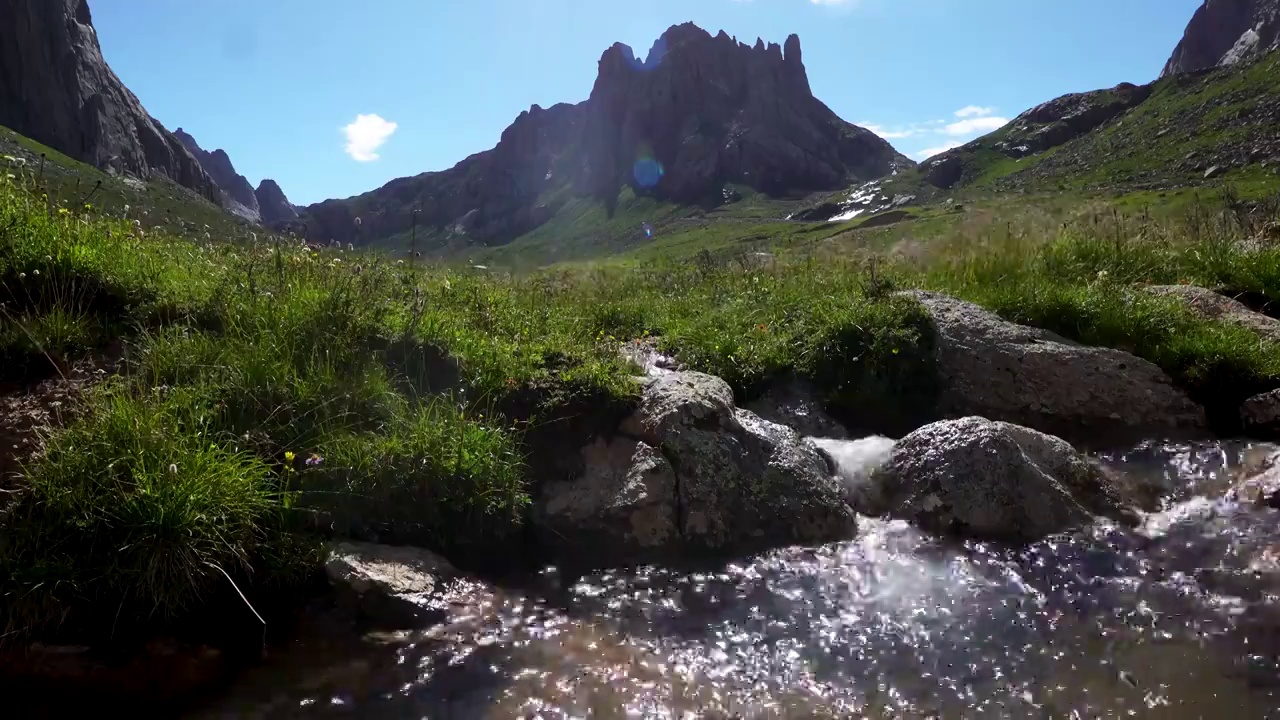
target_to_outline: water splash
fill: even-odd
[[[1280,512],[1219,503],[1209,488],[1244,469],[1244,454],[1223,443],[1197,446],[1154,446],[1102,458],[1121,473],[1181,481],[1176,500],[1135,533],[1107,523],[1018,549],[976,542],[956,544],[925,536],[904,522],[864,519],[856,539],[828,546],[779,550],[700,574],[651,568],[564,578],[551,568],[516,591],[467,580],[456,583],[437,601],[447,620],[413,633],[340,645],[333,631],[316,634],[239,687],[214,717],[587,717],[1037,717],[1275,718],[1280,704],[1280,615],[1274,591],[1248,583],[1260,558],[1280,547]],[[856,486],[885,458],[887,438],[867,438],[847,444],[816,440],[835,460],[842,478]]]

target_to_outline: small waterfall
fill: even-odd
[[[836,467],[836,476],[842,483],[846,499],[856,506],[860,505],[859,499],[867,497],[871,476],[889,460],[895,441],[884,436],[871,436],[855,440],[841,440],[825,438],[807,438],[832,459]]]

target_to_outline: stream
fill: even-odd
[[[839,544],[775,551],[702,574],[650,568],[566,578],[553,567],[520,584],[499,587],[472,580],[455,581],[437,602],[441,621],[411,632],[357,636],[314,627],[245,675],[216,703],[193,718],[849,718],[1280,718],[1280,511],[1245,508],[1220,499],[1233,480],[1262,468],[1280,448],[1244,441],[1144,446],[1100,457],[1107,465],[1166,489],[1165,507],[1135,532],[1100,523],[1084,531],[1019,549],[932,539],[899,522],[863,519],[857,538]]]

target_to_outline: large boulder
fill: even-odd
[[[440,592],[444,581],[456,575],[456,570],[444,559],[424,549],[409,547],[399,547],[353,542],[336,543],[330,548],[325,570],[339,602],[380,625],[395,627],[412,627],[432,614],[429,603],[433,595]]]
[[[577,477],[544,485],[534,513],[536,526],[545,543],[572,551],[577,560],[588,563],[631,564],[705,556],[735,555],[792,544],[829,542],[850,537],[856,529],[855,514],[845,502],[828,459],[790,428],[771,423],[734,406],[732,390],[722,379],[695,372],[665,372],[647,378],[640,408],[623,422],[612,439],[600,439],[582,450],[585,471]]]
[[[937,411],[940,416],[952,418],[975,415],[1019,424],[1073,440],[1119,442],[1155,435],[1170,437],[1205,433],[1207,424],[1203,409],[1187,397],[1157,365],[1117,349],[1083,346],[1050,332],[1009,322],[979,306],[944,295],[921,291],[903,293],[919,301],[931,316],[940,386]]]
[[[1122,494],[1101,467],[1074,450],[1065,440],[1030,429],[977,416],[926,425],[895,444],[888,462],[854,500],[861,513],[904,518],[925,529],[943,534],[983,539],[1028,542],[1091,523],[1097,514],[1129,523],[1135,522],[1136,514],[1126,509]]]

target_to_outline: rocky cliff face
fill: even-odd
[[[1175,74],[1234,64],[1280,48],[1280,0],[1205,0],[1204,4],[1197,10],[1187,28],[1183,37],[1163,70],[1162,77]]]
[[[148,178],[159,174],[217,201],[219,194],[213,181],[176,137],[149,116],[136,97],[123,84],[103,59],[87,0],[0,0],[0,124],[75,158],[106,170]]]
[[[253,187],[245,177],[237,173],[228,155],[221,149],[209,152],[201,148],[195,138],[179,127],[173,134],[196,159],[207,174],[211,177],[223,194],[223,206],[229,211],[252,222],[259,222],[261,218],[258,201]]]
[[[309,238],[325,242],[392,242],[401,245],[424,231],[447,237],[450,243],[501,244],[546,222],[572,196],[594,196],[609,204],[624,186],[682,204],[722,202],[726,183],[739,183],[773,195],[836,188],[853,181],[874,179],[913,164],[873,133],[845,122],[811,94],[798,37],[791,36],[783,46],[758,42],[754,47],[739,43],[723,33],[714,37],[691,24],[669,28],[642,61],[625,45],[614,45],[603,54],[590,99],[576,105],[535,106],[515,119],[494,149],[472,156],[447,171],[396,180],[379,189],[354,198],[329,201],[303,209]]]
[[[292,223],[298,219],[298,211],[288,200],[281,188],[274,180],[264,179],[256,189],[254,193],[260,212],[261,223],[266,226],[276,228]]]
[[[888,174],[905,160],[873,133],[844,122],[811,94],[798,36],[789,36],[784,47],[758,41],[754,47],[739,43],[722,32],[714,37],[690,23],[669,29],[655,44],[642,63],[626,45],[615,45],[603,55],[584,121],[586,188],[610,197],[624,184],[653,185],[667,198],[688,203],[701,201],[725,182],[743,183],[770,194],[835,188],[849,180],[869,180]]]

